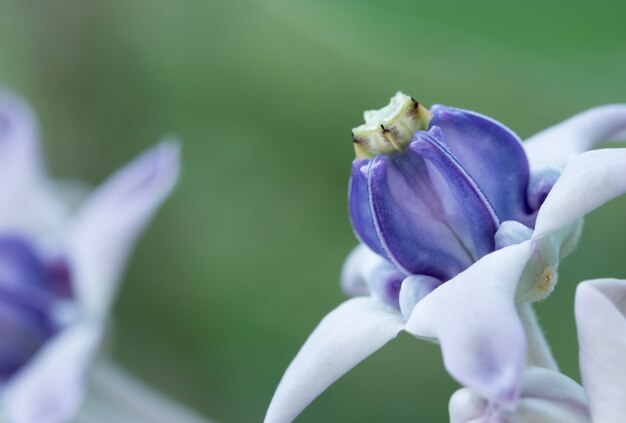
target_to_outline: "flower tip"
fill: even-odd
[[[159,142],[155,148],[158,152],[160,158],[159,160],[162,165],[178,166],[180,159],[180,153],[182,146],[180,139],[174,135],[168,135]]]
[[[31,131],[36,132],[36,120],[33,112],[23,98],[16,93],[4,87],[0,87],[0,142],[16,139],[15,132]]]
[[[181,144],[178,138],[174,136],[169,136],[162,139],[157,145],[147,152],[145,154],[151,171],[146,173],[152,175],[147,179],[151,180],[153,176],[159,178],[176,180],[180,169],[180,158]]]
[[[390,100],[389,104],[381,109],[365,111],[364,116],[365,123],[352,130],[357,158],[371,156],[382,153],[390,153],[394,151],[401,151],[410,141],[413,134],[420,129],[426,129],[432,117],[431,113],[415,99],[401,92],[397,92]]]
[[[175,151],[179,152],[181,148],[181,141],[179,137],[175,134],[168,134],[159,141],[158,146],[164,148],[168,149],[171,151]]]

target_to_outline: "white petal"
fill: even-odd
[[[579,219],[596,208],[626,192],[626,149],[603,149],[584,153],[570,161],[564,169],[560,177],[550,192],[539,211],[533,238],[538,239]]]
[[[504,248],[484,257],[456,277],[437,288],[416,305],[405,329],[417,337],[434,338],[440,342],[446,369],[460,383],[471,388],[482,396],[505,406],[510,406],[516,399],[520,389],[522,375],[526,362],[527,348],[523,327],[515,307],[515,293],[520,276],[531,253],[531,243],[527,242]]]
[[[67,422],[77,410],[83,397],[85,373],[100,337],[100,328],[92,325],[82,324],[68,329],[58,335],[35,356],[32,361],[11,380],[5,389],[3,401],[6,418],[13,423],[60,423]]]
[[[156,147],[144,154],[116,173],[90,196],[79,212],[70,231],[68,242],[79,297],[88,312],[98,316],[107,312],[121,273],[128,256],[136,240],[159,206],[171,191],[177,179],[179,168],[179,148],[176,142],[163,142]]]
[[[611,140],[623,140],[626,135],[626,104],[614,104],[597,107],[581,113],[570,118],[529,138],[524,144],[532,170],[553,166],[563,167],[570,158],[590,149],[600,142]]]
[[[584,390],[570,378],[557,372],[542,368],[532,367],[525,370],[522,392],[520,399],[514,410],[499,410],[489,406],[488,402],[468,388],[459,389],[451,398],[449,406],[451,423],[483,423],[494,422],[521,423],[586,423],[590,421]]]
[[[379,349],[398,334],[402,330],[404,323],[399,312],[371,298],[361,298],[348,300],[330,313],[323,319],[304,344],[286,371],[274,395],[265,419],[265,423],[278,423],[291,422],[311,402],[334,382],[367,357]]]
[[[577,287],[575,307],[580,349],[580,362],[583,384],[586,389],[594,422],[623,422],[626,415],[626,280],[602,279],[583,282]]]
[[[343,266],[341,274],[341,287],[346,294],[353,296],[361,296],[370,294],[367,285],[368,275],[371,269],[386,261],[381,257],[372,251],[364,244],[360,244],[353,249],[346,259]]]

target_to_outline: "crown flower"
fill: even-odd
[[[442,105],[432,106],[429,111],[411,97],[398,93],[385,108],[365,113],[365,124],[352,130],[357,158],[353,161],[348,196],[350,221],[360,244],[346,259],[340,283],[345,292],[356,297],[347,301],[327,315],[309,337],[283,376],[268,410],[265,422],[287,422],[293,420],[312,400],[337,379],[404,330],[419,338],[439,342],[445,367],[452,377],[497,409],[512,410],[521,399],[527,365],[557,371],[557,366],[534,316],[530,303],[546,298],[556,286],[559,261],[575,248],[580,234],[582,216],[626,191],[626,148],[586,151],[602,141],[626,136],[626,105],[603,106],[581,113],[524,141],[502,123],[475,112]]]

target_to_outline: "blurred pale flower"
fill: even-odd
[[[575,311],[579,337],[580,365],[584,389],[566,376],[552,370],[532,367],[525,370],[520,399],[514,408],[508,410],[499,408],[468,388],[459,389],[450,400],[450,423],[487,423],[491,422],[514,423],[575,423],[579,422],[610,423],[622,423],[626,414],[626,321],[626,280],[601,279],[582,282],[578,287],[576,294]]]
[[[626,191],[626,148],[583,152],[600,141],[623,136],[626,125],[626,105],[605,106],[582,113],[533,137],[524,144],[506,126],[477,113],[444,106],[433,106],[431,114],[413,99],[398,92],[386,108],[365,113],[366,124],[353,130],[357,158],[353,163],[349,195],[350,216],[355,232],[362,243],[348,258],[342,277],[342,287],[350,294],[364,297],[349,300],[325,317],[305,343],[280,382],[266,416],[268,422],[290,421],[298,415],[314,398],[356,364],[395,337],[403,329],[416,336],[440,342],[446,368],[453,377],[491,401],[509,407],[520,395],[522,376],[527,363],[557,368],[527,302],[545,298],[554,288],[559,260],[576,246],[583,215]]]
[[[5,92],[0,95],[0,324],[2,335],[0,342],[1,419],[13,422],[61,422],[69,420],[79,407],[83,394],[86,371],[102,337],[108,312],[125,262],[137,238],[158,207],[171,191],[177,179],[179,168],[178,146],[176,142],[163,142],[116,173],[93,193],[74,212],[73,207],[77,191],[49,180],[42,162],[36,123],[31,110],[15,95]]]

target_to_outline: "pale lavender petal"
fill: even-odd
[[[365,244],[361,244],[350,253],[342,269],[341,280],[342,289],[349,295],[354,296],[371,295],[386,304],[399,309],[398,298],[401,284],[405,277],[388,261],[372,251]]]
[[[90,196],[79,212],[72,227],[68,241],[79,298],[90,313],[99,316],[107,311],[125,263],[136,240],[159,206],[171,191],[177,179],[179,168],[179,145],[172,141],[162,143],[138,158],[115,174]]]
[[[517,220],[531,227],[534,218],[527,202],[527,190],[529,179],[529,168],[527,159],[519,137],[507,127],[491,118],[474,112],[441,105],[434,105],[431,109],[433,117],[429,125],[441,127],[448,147],[486,195],[501,221]]]
[[[451,423],[584,423],[591,422],[585,397],[585,392],[578,384],[568,377],[555,371],[537,367],[531,367],[525,370],[521,397],[514,410],[505,410],[490,406],[488,402],[479,395],[467,388],[460,389],[451,397],[449,406],[450,418]]]
[[[17,423],[64,423],[71,419],[79,407],[84,394],[85,372],[99,340],[101,331],[99,327],[86,324],[81,324],[66,330],[53,339],[35,356],[31,362],[16,375],[5,388],[3,400],[3,410],[6,420]]]
[[[626,280],[600,279],[579,284],[576,294],[575,308],[580,350],[580,364],[583,383],[587,393],[594,422],[622,422],[626,412]]]
[[[291,422],[304,408],[333,383],[364,359],[379,349],[398,334],[402,330],[404,323],[400,313],[372,298],[356,298],[347,301],[326,316],[309,337],[292,362],[283,377],[275,393],[265,418],[265,423],[278,423]]]
[[[341,273],[340,282],[342,290],[348,295],[353,296],[360,296],[369,295],[369,289],[367,285],[367,276],[372,266],[385,261],[382,257],[372,251],[364,244],[360,244],[352,250],[344,262]]]
[[[553,231],[539,239],[532,239],[533,247],[533,253],[520,279],[516,296],[518,302],[534,302],[544,300],[554,289],[558,279],[558,271],[559,262],[576,247],[581,232],[582,224],[582,220],[580,219],[557,230]]]
[[[495,233],[499,222],[483,194],[446,148],[438,128],[432,128],[429,133],[421,131],[415,134],[414,140],[404,153],[376,156],[371,162],[369,172],[369,188],[371,205],[377,232],[389,259],[407,274],[424,274],[443,280],[448,280],[466,268],[475,260],[493,250]]]
[[[33,113],[25,102],[15,94],[5,91],[0,93],[0,201],[3,205],[0,209],[0,229],[17,229],[25,231],[37,231],[41,229],[47,229],[52,226],[59,220],[62,213],[61,206],[51,196],[45,180],[46,174],[41,157],[39,138],[36,120]]]
[[[576,115],[535,135],[524,142],[524,147],[528,156],[532,170],[553,166],[563,167],[569,159],[592,148],[602,141],[626,139],[626,104],[612,104],[594,108]]]
[[[573,159],[566,165],[560,177],[548,195],[538,214],[533,239],[539,239],[579,219],[596,208],[626,192],[626,149],[604,149],[584,153]]]
[[[406,327],[407,331],[419,337],[436,339],[441,345],[445,368],[456,380],[493,402],[510,407],[519,395],[523,371],[526,363],[527,348],[524,330],[516,309],[515,294],[520,276],[533,249],[528,241],[493,252],[484,257],[458,276],[437,288],[416,305]]]

